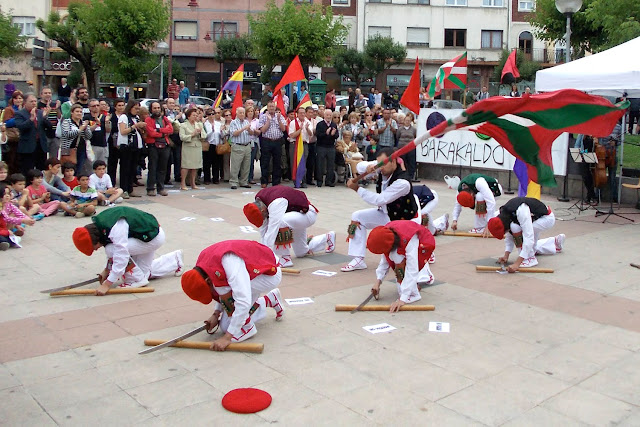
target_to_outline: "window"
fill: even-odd
[[[446,0],[445,4],[451,6],[466,6],[467,4],[467,0]]]
[[[503,0],[483,0],[483,6],[488,7],[503,7]]]
[[[179,40],[197,40],[198,29],[197,22],[193,21],[174,21],[174,39]]]
[[[534,5],[534,0],[519,0],[519,6],[518,10],[521,11],[533,11]]]
[[[12,19],[13,25],[21,29],[20,36],[34,36],[36,27],[35,26],[36,21],[35,17],[27,16],[14,16]]]
[[[369,26],[368,29],[368,37],[371,38],[377,35],[379,35],[383,37],[390,37],[391,35],[391,27],[375,26]]]
[[[429,47],[429,28],[407,27],[407,46]]]
[[[445,47],[466,47],[466,29],[445,29]]]
[[[213,22],[213,34],[212,38],[215,40],[218,40],[222,38],[230,38],[238,36],[238,24],[235,22],[225,22],[219,21],[221,22]]]
[[[350,0],[332,0],[331,3],[332,6],[349,6],[350,2]]]
[[[487,30],[481,30],[481,49],[502,49],[502,41],[503,31]]]
[[[430,0],[407,0],[407,4],[415,4],[424,5],[428,5],[430,4]]]

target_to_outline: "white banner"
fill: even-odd
[[[495,139],[484,136],[478,136],[475,132],[465,131],[450,131],[440,138],[432,137],[423,142],[421,147],[417,147],[417,161],[423,163],[432,163],[444,165],[463,166],[476,168],[512,170],[516,158],[505,150]],[[566,172],[568,133],[563,133],[554,142],[552,148],[552,157],[554,174],[564,176]],[[418,118],[417,137],[427,132],[426,122],[430,114],[437,112],[441,114],[447,119],[461,114],[463,110],[459,109],[432,109],[422,108]]]

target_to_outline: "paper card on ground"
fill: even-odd
[[[182,191],[180,190],[168,190],[168,193],[179,193]]]
[[[184,217],[179,220],[181,221],[193,221],[197,219],[194,217]]]
[[[302,298],[289,299],[285,299],[288,305],[298,305],[309,304],[314,302],[311,298],[307,297],[300,297]]]
[[[389,332],[396,329],[396,328],[386,323],[383,323],[379,324],[367,326],[365,326],[362,328],[373,334],[381,333],[385,332]]]
[[[317,275],[326,277],[330,277],[336,275],[337,273],[338,272],[334,272],[322,270],[317,270],[311,273],[314,275]]]
[[[219,218],[220,217],[216,218],[210,218],[211,221],[218,222],[223,222],[224,220],[224,218]]]
[[[246,191],[241,193],[244,195],[251,195],[256,193],[253,191]]]
[[[245,233],[257,233],[257,230],[252,226],[239,226],[240,230]]]
[[[446,322],[429,322],[429,331],[432,332],[436,332],[449,333],[450,331],[450,324]]]

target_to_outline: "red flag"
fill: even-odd
[[[411,111],[417,115],[419,115],[420,111],[420,104],[419,100],[420,88],[420,79],[421,81],[419,66],[418,62],[418,58],[416,58],[415,66],[408,86],[404,92],[402,97],[399,102],[406,107]]]
[[[514,49],[509,56],[506,61],[501,74],[501,83],[506,84],[510,84],[515,82],[516,78],[520,77],[520,75],[516,65],[516,49]]]
[[[276,105],[276,108],[280,110],[283,116],[286,117],[287,113],[285,109],[282,97],[280,92],[279,92],[273,97],[273,101]]]
[[[243,106],[242,95],[242,90],[241,86],[237,86],[234,98],[232,105],[232,118],[235,119],[236,115],[236,109]]]
[[[281,88],[288,84],[306,79],[305,75],[298,56],[296,55],[287,70],[274,90],[273,93],[278,93]]]

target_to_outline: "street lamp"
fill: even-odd
[[[555,0],[556,7],[559,12],[566,16],[566,32],[565,36],[566,54],[566,63],[571,61],[570,49],[571,49],[570,41],[571,33],[571,19],[572,15],[581,9],[582,5],[582,0]]]
[[[159,53],[161,57],[160,72],[160,84],[159,99],[163,99],[164,67],[164,57],[169,51],[169,46],[166,42],[162,41],[157,44],[156,49],[158,53]]]

